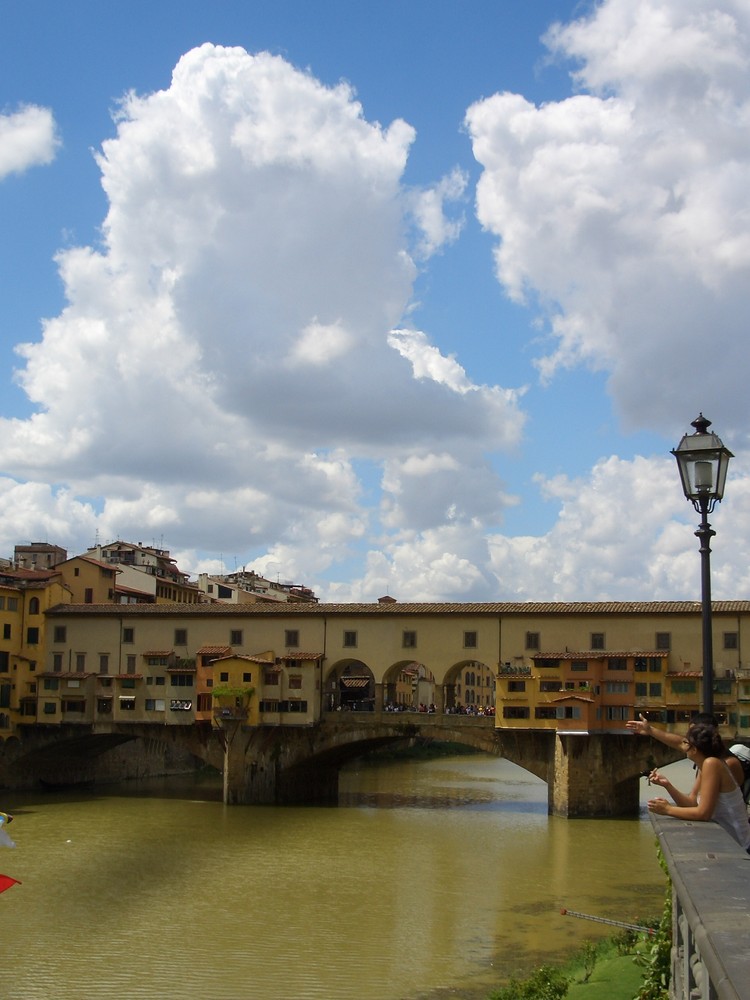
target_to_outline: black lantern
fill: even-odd
[[[672,450],[678,464],[684,494],[701,516],[701,525],[695,533],[700,542],[702,593],[703,683],[703,712],[713,714],[713,667],[711,607],[710,560],[710,539],[715,533],[706,519],[723,497],[729,461],[734,456],[724,445],[717,435],[707,430],[712,423],[701,414],[690,425],[695,428],[694,434],[685,434],[677,448]]]

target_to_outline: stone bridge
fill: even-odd
[[[26,726],[20,738],[0,743],[0,787],[31,787],[39,782],[53,786],[111,781],[185,772],[194,768],[197,759],[224,772],[224,800],[229,804],[279,804],[337,802],[339,770],[344,764],[375,749],[419,740],[457,743],[507,759],[547,782],[549,813],[567,817],[600,817],[636,815],[639,807],[639,779],[645,770],[681,759],[683,755],[655,741],[626,734],[582,734],[495,728],[495,718],[442,714],[371,712],[330,712],[319,723],[305,727],[244,726],[242,719],[222,719],[217,727],[169,727],[139,724],[46,727]]]

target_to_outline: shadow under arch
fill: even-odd
[[[375,677],[369,666],[361,660],[353,658],[344,658],[333,663],[325,676],[323,686],[323,703],[325,711],[374,711],[375,703]]]
[[[437,685],[434,675],[426,665],[413,659],[404,659],[396,662],[387,669],[383,678],[383,709],[389,712],[412,711],[435,711]]]
[[[443,710],[447,713],[494,714],[495,704],[495,670],[489,665],[475,658],[466,658],[456,663],[447,670],[443,683]]]

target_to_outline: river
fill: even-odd
[[[482,754],[413,762],[358,763],[341,774],[339,807],[224,807],[217,779],[159,781],[79,793],[0,793],[0,808],[14,813],[15,850],[0,848],[0,871],[23,881],[1,895],[2,994],[9,1000],[419,1000],[476,999],[542,961],[557,961],[580,942],[612,932],[609,926],[560,914],[562,908],[626,922],[660,912],[665,882],[656,860],[653,831],[645,814],[634,820],[566,820],[546,815],[546,785],[507,761]],[[680,787],[690,784],[684,769],[675,781]]]

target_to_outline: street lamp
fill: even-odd
[[[729,462],[733,455],[723,444],[717,435],[707,430],[712,423],[701,414],[690,424],[696,431],[692,434],[685,434],[677,448],[671,451],[677,461],[684,493],[701,517],[700,527],[695,533],[700,542],[701,568],[703,664],[702,699],[704,712],[713,714],[713,656],[712,645],[710,559],[710,540],[715,534],[707,519],[723,496]]]

